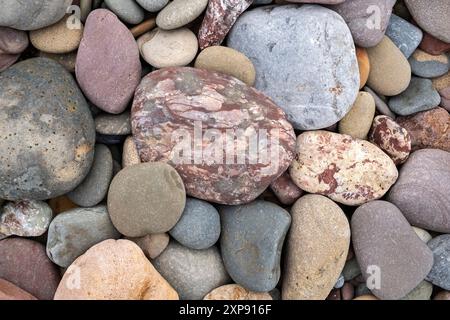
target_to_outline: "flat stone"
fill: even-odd
[[[96,116],[95,121],[96,132],[106,135],[131,135],[131,127],[130,112],[127,111],[119,115],[113,115],[105,113],[102,113]]]
[[[123,21],[130,24],[137,24],[141,23],[144,19],[144,10],[133,0],[105,0],[105,3],[109,9],[113,12]]]
[[[182,0],[174,0],[169,3],[163,10],[158,13],[156,20],[158,27],[165,30],[171,30],[179,28],[184,26],[193,21],[200,16],[207,6],[209,0],[192,0],[188,1]]]
[[[234,284],[225,285],[220,287],[213,290],[205,296],[203,300],[253,300],[251,301],[260,300],[273,300],[269,293],[262,293],[250,291],[241,286]]]
[[[427,280],[432,282],[435,285],[445,290],[450,290],[450,272],[449,274],[450,266],[450,234],[441,235],[429,241],[428,244],[429,248],[433,251],[434,259],[434,263],[432,268],[430,272],[427,277]]]
[[[390,18],[388,27],[386,31],[386,36],[388,36],[396,46],[397,46],[407,59],[410,57],[419,46],[421,42],[423,37],[423,33],[420,28],[419,28],[400,17],[394,14]]]
[[[346,134],[358,139],[366,139],[371,127],[375,114],[376,107],[375,102],[371,94],[364,92],[360,92],[356,100],[348,114],[339,122],[339,133]]]
[[[437,55],[431,55],[419,49],[417,49],[414,53],[409,60],[413,74],[419,77],[428,78],[434,78],[439,77],[445,74],[449,71],[450,66],[450,62],[448,58],[445,54]]]
[[[38,299],[27,292],[18,287],[12,283],[3,279],[0,279],[0,301],[11,300],[36,300]]]

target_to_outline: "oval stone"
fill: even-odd
[[[173,165],[183,179],[187,192],[190,196],[209,201],[225,204],[240,204],[250,202],[260,195],[270,184],[276,178],[287,169],[293,158],[295,139],[293,128],[286,119],[283,111],[279,108],[265,95],[235,78],[222,74],[196,68],[167,68],[147,74],[137,89],[132,109],[132,125],[134,137],[142,162],[163,161]],[[190,144],[195,141],[195,148]],[[259,139],[259,144],[254,143]]]
[[[393,161],[375,145],[363,140],[354,139],[347,135],[343,135],[325,131],[316,131],[314,132],[305,132],[298,137],[297,144],[297,156],[291,166],[290,172],[293,180],[300,188],[308,192],[325,195],[337,202],[348,205],[359,205],[382,197],[394,183],[398,176],[398,171]]]
[[[156,23],[159,28],[166,30],[171,30],[179,28],[195,20],[205,9],[208,3],[208,0],[192,0],[188,1],[184,0],[173,0],[159,12],[156,19]]]

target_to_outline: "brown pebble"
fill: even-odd
[[[130,30],[134,37],[136,38],[155,28],[156,24],[156,18],[153,17],[135,26],[131,29]]]

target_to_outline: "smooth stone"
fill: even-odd
[[[173,228],[180,218],[185,207],[186,197],[184,185],[181,178],[174,168],[167,164],[159,162],[152,163],[143,163],[125,168],[116,175],[111,183],[108,195],[108,210],[114,225],[122,234],[131,237],[141,237],[149,234],[166,232]]]
[[[161,274],[175,289],[182,300],[201,300],[212,290],[228,283],[230,279],[224,266],[219,251],[215,246],[204,250],[195,250],[187,248],[172,240],[162,254],[153,261],[156,268]]]
[[[111,153],[107,146],[99,144],[95,146],[95,152],[94,161],[90,170],[86,177],[77,188],[67,194],[68,197],[76,204],[83,207],[91,207],[100,203],[105,197],[108,191],[110,183],[112,179],[113,171],[113,161]]]
[[[368,295],[363,295],[355,298],[352,300],[362,300],[360,301],[366,300],[374,300],[372,301],[377,300],[381,300],[376,297],[370,294],[366,294]]]
[[[424,300],[431,300],[431,296],[433,291],[433,285],[430,283],[426,281],[422,281],[418,286],[404,297],[400,300],[411,300],[415,301]]]
[[[144,253],[148,259],[155,259],[165,250],[169,243],[170,239],[169,235],[166,233],[161,233],[159,234],[152,234],[137,238],[126,238],[131,241],[132,241],[138,245]]]
[[[78,206],[74,203],[65,195],[55,198],[48,200],[48,204],[52,210],[55,216],[63,212],[68,211],[72,209],[78,208]]]
[[[156,27],[156,18],[153,17],[146,20],[130,29],[130,31],[133,35],[135,38],[139,37],[144,34],[148,32]]]
[[[50,224],[46,249],[48,257],[56,264],[65,268],[70,266],[77,258],[83,254],[90,248],[96,244],[108,239],[118,239],[120,235],[111,222],[108,212],[105,206],[99,206],[91,208],[83,208],[71,210],[57,215]]]
[[[442,291],[438,293],[433,299],[434,300],[450,300],[450,291]]]
[[[137,90],[131,114],[134,139],[143,162],[162,161],[173,165],[183,179],[188,195],[200,199],[222,204],[235,205],[251,202],[264,192],[273,180],[286,171],[294,156],[295,134],[283,111],[279,108],[265,95],[237,79],[227,75],[206,70],[193,68],[166,68],[151,73],[144,78]],[[192,148],[191,140],[201,139],[203,145]],[[247,150],[263,148],[267,151],[256,151],[249,157]],[[260,136],[260,147],[256,146],[254,137]],[[238,150],[229,147],[239,144]],[[276,161],[271,158],[276,153]]]
[[[0,268],[0,278],[8,281],[26,291],[40,300],[52,300],[60,279],[59,269],[48,259],[45,250],[45,246],[38,242],[22,238],[12,238],[0,240],[0,255],[1,259]]]
[[[286,234],[292,221],[288,212],[282,208],[270,202],[258,200],[246,205],[221,207],[220,210],[222,227],[221,244],[221,251],[225,267],[232,279],[238,284],[251,291],[267,292],[275,288],[280,278],[281,273],[280,266],[281,252]]]
[[[10,202],[4,205],[0,210],[0,234],[7,236],[15,235],[22,237],[37,237],[42,235],[46,232],[53,217],[52,209],[48,205],[48,204],[42,201],[32,201],[23,200],[18,202]]]
[[[358,262],[356,258],[353,258],[353,259],[346,261],[345,265],[342,271],[345,281],[349,281],[352,280],[361,275],[361,270],[359,266]]]
[[[290,172],[292,179],[298,187],[307,192],[325,195],[335,201],[350,206],[360,205],[367,202],[381,198],[397,180],[398,172],[394,162],[382,151],[374,145],[366,141],[353,138],[347,135],[343,135],[325,131],[312,131],[301,134],[297,140],[297,156],[291,165]]]
[[[0,123],[2,134],[0,145],[0,198],[11,200],[43,200],[53,198],[71,191],[82,182],[88,173],[93,161],[95,136],[94,123],[86,101],[73,78],[62,66],[52,60],[41,58],[33,58],[16,64],[0,74],[0,108],[2,112]]]
[[[94,8],[93,9],[93,4],[94,0],[80,0],[80,19],[83,23],[86,21],[87,17],[89,14]]]
[[[65,54],[55,54],[43,52],[42,51],[38,53],[40,57],[51,59],[57,62],[63,66],[66,70],[72,73],[75,72],[75,68],[76,62],[77,53],[76,51]]]
[[[242,300],[249,300],[253,301],[258,300],[273,300],[270,294],[263,292],[264,293],[250,291],[239,285],[235,284],[225,285],[220,287],[213,290],[204,297],[203,300],[235,300],[233,301]]]
[[[366,86],[366,87],[363,88],[364,91],[370,93],[374,99],[376,107],[377,112],[382,115],[386,115],[392,119],[396,119],[396,115],[390,110],[387,104],[384,99],[383,99],[378,95],[373,90]]]
[[[62,54],[72,52],[78,48],[83,34],[83,27],[81,24],[81,28],[68,28],[68,22],[71,16],[66,16],[57,23],[48,27],[36,30],[30,32],[30,41],[33,46],[39,50],[44,52],[58,54]]]
[[[360,75],[360,87],[358,88],[362,89],[366,84],[367,83],[370,72],[370,63],[366,48],[356,47],[356,52],[358,63]]]
[[[281,203],[285,205],[292,205],[296,201],[303,195],[303,191],[299,188],[297,186],[292,180],[288,172],[284,172],[281,176],[271,183],[270,187],[273,192]]]
[[[162,29],[167,30],[171,30],[179,28],[184,26],[193,21],[200,16],[207,6],[209,0],[173,0],[158,13],[156,20],[157,26]]]
[[[386,36],[397,46],[407,59],[410,57],[419,46],[421,42],[423,37],[423,33],[420,28],[419,28],[400,17],[393,14],[390,19],[388,27],[386,31]]]
[[[20,57],[20,55],[18,54],[0,54],[0,72],[1,72],[7,69],[15,63]]]
[[[14,54],[19,54],[23,52],[27,48],[29,43],[28,36],[26,32],[10,28],[4,27],[0,27],[0,55],[7,54],[13,55]]]
[[[132,34],[122,22],[110,11],[103,9],[97,9],[90,14],[86,22],[83,37],[78,51],[76,63],[76,77],[81,88],[88,99],[99,108],[107,112],[117,114],[122,113],[128,105],[140,80],[141,70],[138,47]],[[109,36],[114,33],[114,37]]]
[[[11,300],[21,300],[19,301],[28,300],[37,300],[37,298],[10,282],[3,279],[0,279],[0,301]]]
[[[450,234],[446,234],[444,235],[440,235],[428,242],[428,247],[432,250],[434,257],[434,263],[432,268],[430,272],[427,277],[427,280],[431,282],[435,285],[445,290],[450,290]]]
[[[257,71],[255,87],[271,97],[286,113],[288,119],[296,129],[307,130],[326,128],[340,121],[350,109],[357,96],[360,83],[358,64],[352,37],[347,26],[342,18],[334,12],[321,6],[307,5],[289,5],[285,6],[258,7],[241,15],[228,36],[228,46],[246,55],[253,63]]]
[[[446,0],[404,0],[411,14],[420,27],[437,38],[447,43],[450,43],[450,25],[448,22],[448,18],[450,15],[450,2]]]
[[[147,11],[152,12],[157,12],[164,8],[169,2],[169,0],[136,0],[137,3],[143,8]]]
[[[406,58],[403,54],[388,37],[384,37],[382,41],[377,46],[367,49],[371,66],[371,70],[367,84],[372,89],[379,94],[390,96],[394,96],[399,94],[406,90],[411,80],[411,68]]]
[[[298,200],[291,209],[292,224],[287,241],[287,253],[283,277],[282,292],[282,300],[324,300],[335,285],[344,267],[350,243],[350,230],[349,223],[344,213],[336,203],[323,196],[317,195],[306,195]]]
[[[189,197],[186,201],[186,205],[180,219],[174,227],[170,231],[170,235],[181,244],[189,248],[198,250],[210,248],[219,240],[221,229],[219,212],[208,202]]]
[[[372,293],[382,300],[395,300],[404,297],[423,281],[433,265],[433,258],[431,250],[419,239],[402,213],[395,205],[385,201],[373,201],[359,207],[352,216],[351,224],[353,247],[361,270],[366,271],[362,273],[366,281],[371,279],[371,266],[376,266],[380,276],[380,287],[371,288]]]
[[[343,275],[341,274],[337,280],[334,286],[335,289],[340,289],[344,286],[345,282],[345,279]]]
[[[411,152],[411,137],[406,129],[401,126],[389,117],[382,115],[375,118],[369,135],[368,140],[377,146],[387,154],[394,162],[397,165],[404,163],[408,158]]]
[[[440,149],[450,152],[450,132],[448,129],[450,125],[450,115],[444,108],[436,108],[428,111],[421,112],[411,116],[397,118],[397,122],[408,131],[412,140],[412,149],[413,151],[430,148],[431,149]]]
[[[68,7],[72,4],[72,0],[56,0],[34,1],[1,0],[0,5],[2,9],[0,13],[0,26],[4,26],[22,30],[35,30],[43,28],[53,24],[62,19],[65,14]]]
[[[55,294],[55,300],[178,300],[178,294],[170,285],[157,271],[137,245],[128,240],[106,240],[93,246],[84,254],[75,260],[64,274]],[[77,276],[81,279],[77,286],[72,285]]]
[[[131,127],[130,112],[127,111],[119,115],[113,115],[105,113],[102,113],[95,117],[95,122],[96,132],[106,135],[127,135],[131,134]]]
[[[144,19],[144,10],[133,0],[104,0],[108,8],[113,12],[123,21],[130,24],[137,24],[141,23]]]
[[[424,35],[423,39],[420,45],[420,49],[421,49],[426,52],[433,55],[439,55],[446,52],[450,51],[450,43],[447,43],[440,40],[425,32]]]
[[[334,10],[341,15],[348,25],[356,45],[367,48],[377,46],[382,40],[388,26],[394,4],[395,4],[396,0],[346,0],[343,3],[331,6],[330,9]]]
[[[250,59],[249,59],[243,54],[231,48],[220,46],[211,46],[201,51],[195,61],[195,68],[205,69],[218,72],[225,73],[238,79],[250,86],[254,86],[256,75],[256,71],[254,66]]]
[[[432,238],[431,234],[425,230],[420,228],[414,227],[412,227],[414,231],[417,235],[424,243],[428,243]]]
[[[419,77],[428,78],[434,78],[439,77],[445,74],[449,71],[450,66],[450,62],[448,58],[445,54],[437,55],[431,55],[419,49],[417,49],[414,53],[409,60],[410,66],[411,64],[412,73]]]
[[[129,136],[125,141],[123,146],[122,165],[123,168],[141,163],[141,162],[137,148],[136,144],[132,136]]]
[[[447,73],[439,77],[432,79],[433,85],[433,87],[441,93],[449,98],[450,98],[450,76],[450,72],[447,72]],[[449,92],[448,94],[445,93]]]
[[[375,114],[376,107],[375,102],[371,94],[364,92],[360,92],[356,100],[348,114],[339,122],[339,133],[346,134],[358,139],[366,139],[371,127]]]
[[[138,43],[141,54],[145,61],[155,68],[178,67],[189,65],[194,60],[198,50],[198,43],[197,38],[193,32],[187,28],[182,28],[174,30],[163,30],[159,28],[156,28],[149,33],[143,35],[138,39]]]

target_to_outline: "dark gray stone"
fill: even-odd
[[[409,58],[417,48],[422,40],[423,36],[423,32],[419,28],[400,17],[393,14],[390,19],[386,34],[405,56],[407,58]]]
[[[434,257],[434,263],[432,268],[430,272],[427,277],[427,280],[431,282],[435,285],[445,290],[450,290],[450,234],[444,234],[446,235],[441,235],[429,241],[428,244],[429,248],[432,250]]]

